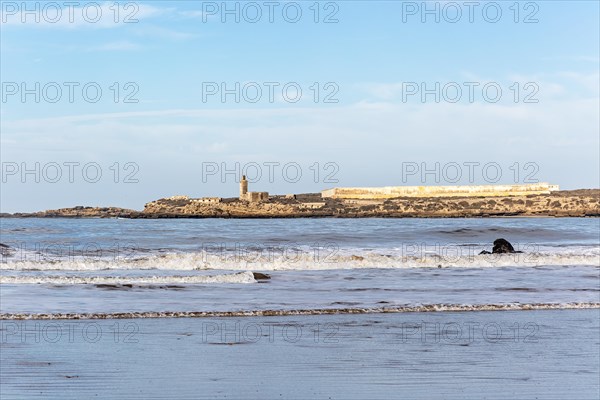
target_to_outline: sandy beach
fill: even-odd
[[[598,373],[600,309],[580,310],[416,313],[285,317],[212,318],[52,321],[1,321],[2,399],[63,399],[100,398],[156,399],[170,398],[189,399],[381,399],[404,398],[455,399],[597,399],[599,394]]]

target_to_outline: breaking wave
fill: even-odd
[[[183,271],[204,270],[232,270],[236,271],[257,270],[269,271],[288,270],[323,270],[373,268],[426,268],[447,267],[470,268],[507,267],[565,266],[579,265],[584,266],[600,266],[600,251],[593,249],[585,251],[549,252],[479,255],[461,253],[455,249],[443,254],[421,254],[417,256],[409,255],[387,254],[360,251],[343,254],[339,252],[335,254],[317,255],[305,252],[274,256],[216,255],[203,252],[193,253],[171,253],[131,259],[69,259],[53,261],[21,261],[17,260],[0,263],[0,270],[61,271],[135,270],[179,270]]]
[[[190,311],[178,312],[160,311],[138,312],[99,313],[0,313],[0,320],[28,320],[32,319],[39,320],[71,319],[130,319],[153,318],[197,318],[220,317],[247,317],[280,316],[322,315],[341,314],[403,313],[416,312],[455,312],[478,311],[518,311],[541,310],[576,309],[600,309],[600,303],[511,303],[509,304],[481,304],[475,305],[453,304],[433,304],[409,306],[382,307],[372,308],[334,308],[312,309],[280,310],[219,311]]]
[[[0,283],[5,284],[39,284],[62,285],[80,285],[84,284],[101,285],[123,285],[140,286],[162,284],[210,284],[231,283],[240,284],[255,283],[256,281],[252,272],[248,271],[238,273],[213,275],[193,276],[148,276],[144,277],[88,276],[0,276]]]

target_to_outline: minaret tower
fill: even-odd
[[[240,183],[240,195],[239,199],[242,200],[246,200],[246,195],[248,191],[248,182],[245,175],[243,175],[241,180]]]

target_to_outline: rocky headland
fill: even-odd
[[[401,197],[383,200],[362,200],[322,198],[320,194],[301,194],[293,196],[273,196],[266,201],[252,203],[235,198],[221,199],[215,202],[207,202],[185,196],[177,196],[148,202],[141,211],[112,207],[85,207],[81,206],[29,213],[2,214],[1,217],[16,217],[131,218],[291,218],[324,217],[354,218],[369,217],[392,217],[396,218],[411,217],[423,218],[432,217],[496,217],[519,216],[578,217],[600,217],[600,189],[583,189],[567,191],[557,191],[549,194],[497,197]]]

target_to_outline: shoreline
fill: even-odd
[[[0,321],[19,320],[114,320],[131,319],[155,319],[240,318],[265,317],[319,316],[328,315],[362,315],[385,314],[456,313],[502,311],[528,311],[551,310],[579,310],[600,309],[600,303],[567,303],[563,304],[551,303],[520,303],[518,304],[491,304],[473,305],[451,304],[437,304],[414,306],[382,307],[378,308],[349,308],[280,310],[228,311],[191,311],[173,312],[169,311],[143,312],[95,313],[64,313],[52,314],[42,313],[36,314],[14,313],[0,313]]]
[[[600,218],[600,213],[595,214],[575,215],[539,215],[521,214],[515,215],[511,214],[505,215],[461,215],[441,216],[437,215],[425,216],[392,216],[388,215],[368,216],[236,216],[226,217],[173,215],[157,216],[131,217],[83,216],[70,216],[66,215],[52,216],[23,215],[13,216],[0,216],[0,220],[4,218],[9,219],[76,219],[114,219],[143,220],[154,219],[152,220],[165,219],[200,220],[205,219],[239,220],[258,219],[360,219],[491,219],[546,218]]]

